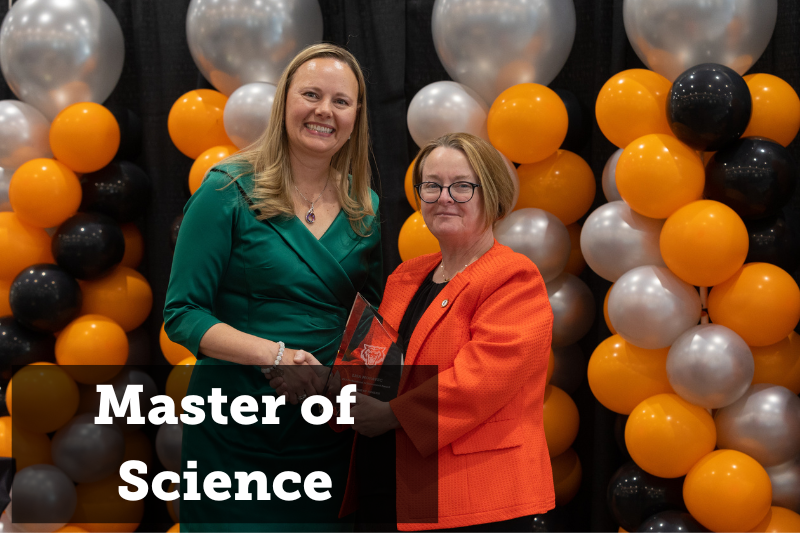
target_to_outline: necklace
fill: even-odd
[[[445,274],[445,268],[442,261],[441,265],[440,263],[440,267],[442,271],[442,275],[444,282],[448,282],[452,280],[457,274],[473,263],[479,258],[477,257],[468,263],[464,265],[464,267],[451,277],[447,278]]]
[[[327,187],[329,180],[330,176],[327,177],[325,185],[323,189],[313,201],[309,201],[299,190],[295,184],[294,186],[296,190],[304,200],[310,204],[311,206],[307,213],[305,217],[306,222],[310,224],[314,224],[316,217],[314,211],[314,205],[320,198],[325,191]]]

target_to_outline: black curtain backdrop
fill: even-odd
[[[147,214],[137,222],[145,238],[145,257],[140,269],[153,287],[154,307],[145,327],[150,336],[153,364],[166,364],[157,345],[171,263],[169,228],[189,197],[187,178],[192,161],[176,150],[167,133],[167,117],[173,103],[184,93],[195,88],[213,88],[200,75],[191,58],[186,41],[185,18],[190,0],[106,0],[120,21],[125,39],[125,64],[120,81],[107,103],[125,106],[141,117],[143,128],[143,152],[134,161],[145,170],[152,180],[152,196]],[[324,20],[324,40],[346,46],[357,56],[367,77],[371,132],[374,152],[375,189],[381,193],[382,234],[386,276],[400,263],[396,241],[402,224],[412,212],[403,192],[404,173],[418,150],[406,129],[406,108],[416,92],[429,83],[450,79],[436,56],[431,33],[431,18],[434,0],[320,0]],[[579,153],[591,166],[599,183],[594,208],[605,202],[599,182],[604,164],[616,148],[604,138],[594,120],[594,103],[600,88],[614,73],[631,68],[645,68],[628,43],[623,24],[622,0],[574,0],[577,14],[576,38],[568,61],[550,87],[569,90],[577,96],[593,125],[590,138]],[[549,519],[562,531],[617,531],[606,504],[606,487],[611,476],[626,458],[614,439],[615,414],[598,404],[585,381],[573,395],[581,415],[580,431],[574,445],[583,465],[582,489],[571,503],[554,511]],[[779,0],[778,19],[771,43],[750,72],[768,72],[782,78],[800,90],[800,2]],[[596,345],[610,335],[602,317],[602,302],[610,284],[587,269],[582,276],[594,292],[598,317],[591,332],[580,343],[587,360]],[[145,521],[152,523],[168,522],[163,502],[150,502]],[[799,235],[800,194],[795,194],[788,208],[789,221]],[[16,98],[4,82],[0,82],[0,99]],[[797,140],[789,146],[794,158],[799,159]],[[0,15],[5,16],[9,5],[1,2]]]

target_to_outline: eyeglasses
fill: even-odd
[[[423,182],[415,187],[421,200],[426,203],[433,203],[437,202],[443,189],[447,189],[449,194],[454,201],[458,203],[464,203],[470,201],[474,194],[475,189],[481,185],[469,182],[460,181],[453,183],[446,187],[434,182]]]

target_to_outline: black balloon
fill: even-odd
[[[79,315],[82,302],[82,291],[76,279],[59,266],[52,264],[37,264],[29,267],[16,276],[10,287],[9,302],[15,319],[26,327],[41,331],[58,332]]]
[[[184,215],[182,214],[176,217],[173,221],[170,227],[170,241],[171,247],[174,252],[177,241],[180,228]]]
[[[114,116],[120,128],[120,145],[115,158],[126,160],[135,159],[140,155],[142,146],[142,124],[140,118],[129,109],[115,104],[110,104],[106,103],[105,106]]]
[[[689,513],[671,510],[658,513],[650,517],[641,524],[638,529],[639,532],[705,532],[709,531],[692,517]]]
[[[800,266],[800,248],[795,237],[789,227],[783,214],[778,214],[777,216],[765,219],[750,221],[746,224],[749,237],[749,245],[748,254],[745,263],[760,262],[771,263],[789,272]]]
[[[87,280],[99,278],[110,271],[113,267],[120,263],[124,255],[125,247],[124,235],[118,223],[104,215],[96,213],[78,213],[60,225],[52,238],[52,253],[58,265],[75,278]]]
[[[748,86],[741,76],[729,67],[712,63],[706,63],[691,68],[683,73],[674,81],[667,100],[667,118],[673,132],[677,138],[696,150],[714,151],[737,139],[744,133],[750,120],[752,109],[751,95]]]
[[[789,201],[796,186],[797,174],[796,164],[787,149],[773,141],[758,137],[748,137],[734,142],[716,152],[706,167],[705,197],[728,205],[744,219],[762,218],[777,214]]]
[[[580,151],[585,145],[591,132],[592,124],[588,117],[593,117],[588,110],[578,99],[573,92],[563,89],[553,89],[565,105],[568,115],[568,130],[560,149],[576,152]]]
[[[532,532],[554,532],[565,531],[564,522],[559,515],[562,514],[563,508],[557,507],[545,513],[532,516]]]
[[[682,488],[684,478],[668,479],[656,477],[644,471],[633,462],[628,462],[619,469],[612,477],[608,487],[607,496],[608,505],[614,517],[619,525],[628,531],[635,531],[649,517],[659,512],[669,510],[685,510],[683,501]]]
[[[5,376],[10,378],[10,371],[12,366],[22,366],[40,361],[55,362],[54,352],[55,338],[52,334],[36,332],[22,326],[14,317],[9,315],[0,318],[0,371]]]
[[[79,211],[85,212],[98,212],[113,218],[120,223],[131,222],[144,213],[149,200],[150,190],[150,182],[148,176],[138,166],[126,161],[114,161],[105,167],[95,172],[84,174],[80,179],[82,190],[82,199]]]

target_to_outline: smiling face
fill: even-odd
[[[353,130],[358,112],[358,81],[346,63],[333,58],[315,58],[301,65],[294,74],[287,92],[285,118],[290,150],[296,155],[303,155],[332,157],[347,141]]]

